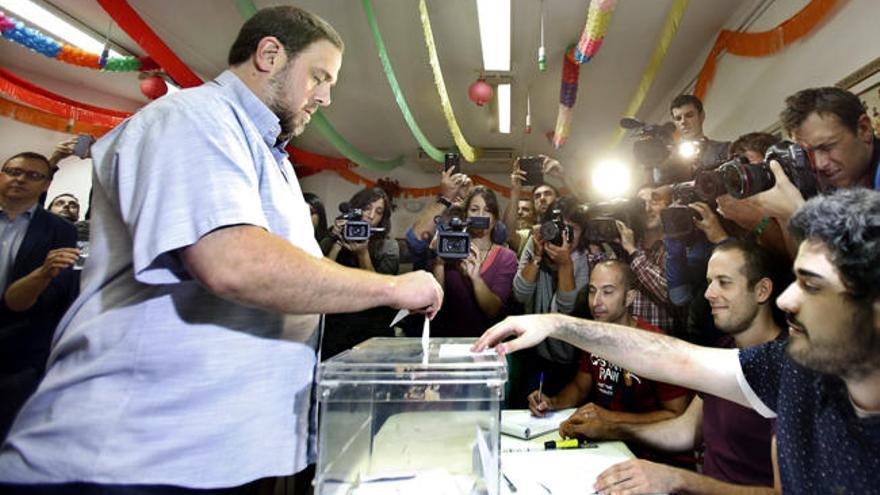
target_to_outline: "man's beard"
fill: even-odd
[[[716,327],[726,335],[736,335],[748,329],[751,325],[751,324],[757,316],[760,307],[756,304],[750,314],[738,321],[732,321],[730,326],[724,328],[716,323]],[[731,309],[731,306],[727,307]]]
[[[880,369],[880,334],[873,326],[873,312],[870,304],[865,306],[860,304],[853,314],[852,322],[844,328],[850,329],[843,335],[838,336],[834,342],[829,342],[815,346],[810,339],[811,332],[791,314],[785,314],[790,324],[803,330],[806,335],[790,338],[786,348],[790,357],[802,366],[827,374],[836,375],[846,379],[859,379]],[[798,342],[793,339],[803,339],[807,342]]]
[[[269,80],[267,88],[267,105],[274,114],[278,117],[281,131],[277,139],[279,142],[286,141],[302,132],[302,126],[297,130],[296,117],[296,113],[283,103],[283,98],[280,96],[284,91],[285,82],[289,75],[289,63],[277,73]]]

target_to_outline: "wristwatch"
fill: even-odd
[[[448,199],[442,196],[438,196],[436,200],[436,202],[441,204],[445,206],[443,207],[449,208],[452,206],[452,202]]]

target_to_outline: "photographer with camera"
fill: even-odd
[[[515,230],[508,235],[508,246],[521,256],[524,247],[538,218],[543,216],[550,204],[560,197],[559,190],[554,186],[546,182],[545,177],[550,176],[565,181],[564,171],[559,161],[544,155],[538,155],[534,157],[519,157],[514,160],[511,176],[511,191],[510,200],[504,214],[503,220],[506,225],[517,226]],[[531,199],[522,198],[522,186],[533,186]],[[525,220],[519,211],[525,212],[530,210],[531,214]],[[531,208],[527,207],[520,208],[519,204],[531,201]]]
[[[359,191],[346,203],[340,204],[340,209],[344,210],[320,244],[326,257],[344,266],[390,275],[397,275],[399,270],[399,246],[393,239],[389,239],[391,204],[386,192],[377,186]],[[393,336],[393,330],[387,326],[395,312],[389,307],[376,307],[361,312],[332,314],[326,315],[324,338],[320,357],[327,359],[371,337],[380,336]]]
[[[562,198],[545,207],[541,224],[534,227],[519,259],[518,270],[513,282],[514,299],[524,305],[525,313],[557,313],[570,314],[575,311],[579,291],[587,286],[591,264],[604,259],[604,253],[588,254],[585,227],[588,220],[587,209],[573,198]],[[579,359],[579,352],[568,344],[557,340],[549,340],[534,351],[519,358],[517,370],[539,371],[544,374],[544,390],[553,395],[571,381],[577,370]],[[519,400],[536,388],[538,375],[518,376],[511,372],[511,400]],[[536,206],[541,210],[540,202],[536,201]]]
[[[432,324],[432,335],[443,337],[473,337],[481,335],[489,326],[501,319],[506,302],[510,294],[517,265],[515,252],[493,241],[495,230],[498,226],[499,206],[494,192],[483,186],[477,186],[471,190],[464,203],[464,220],[454,216],[445,220],[437,218],[441,224],[431,246],[434,253],[432,272],[444,291],[443,309],[438,313]]]
[[[851,92],[835,87],[821,87],[802,90],[785,99],[786,106],[779,116],[783,127],[799,146],[808,162],[808,171],[813,172],[818,183],[813,189],[819,192],[856,187],[866,187],[880,190],[880,143],[874,134],[871,122],[860,99]],[[789,218],[814,192],[803,186],[811,174],[799,173],[798,160],[790,160],[791,164],[784,163],[779,160],[767,160],[765,167],[768,171],[771,186],[747,200],[769,217],[777,219],[781,227],[787,226]],[[787,234],[786,243],[790,254],[794,254],[795,244]]]
[[[473,185],[471,180],[467,175],[457,172],[456,168],[448,168],[442,172],[439,186],[440,192],[436,200],[425,207],[419,214],[415,221],[406,232],[405,237],[410,255],[413,260],[413,270],[429,269],[429,246],[436,233],[436,228],[435,218],[442,215],[455,204],[462,205]]]
[[[665,262],[665,251],[660,212],[669,206],[671,200],[668,188],[641,188],[637,194],[639,205],[644,204],[643,209],[633,213],[638,216],[628,219],[630,223],[638,222],[640,226],[640,234],[637,238],[632,226],[619,219],[615,221],[619,237],[617,241],[629,260],[629,264],[636,278],[637,284],[636,296],[632,306],[633,314],[668,333],[674,333],[675,322],[670,309]]]
[[[702,102],[698,97],[688,94],[683,94],[674,98],[670,105],[670,113],[679,135],[679,147],[684,143],[690,143],[696,147],[695,154],[691,156],[684,156],[686,153],[679,153],[679,157],[690,165],[691,174],[700,169],[711,168],[725,160],[728,154],[729,142],[717,141],[707,138],[703,132],[703,126],[705,115]]]

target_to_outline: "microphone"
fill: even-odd
[[[341,213],[347,213],[351,208],[349,203],[347,202],[341,202],[339,205],[339,209]]]

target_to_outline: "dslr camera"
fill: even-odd
[[[374,233],[379,233],[384,232],[384,228],[379,228],[373,227],[367,222],[363,220],[363,211],[358,208],[351,208],[348,203],[341,203],[339,208],[342,214],[337,217],[336,220],[345,220],[342,229],[342,236],[345,241],[350,242],[361,242],[369,240]]]
[[[560,246],[563,244],[564,240],[570,243],[573,241],[573,230],[564,221],[561,206],[558,201],[552,204],[545,215],[546,220],[541,223],[540,228],[540,235],[542,240],[547,241],[555,245]]]
[[[470,254],[470,235],[467,231],[468,228],[481,229],[488,229],[490,224],[490,217],[473,217],[463,220],[458,217],[453,217],[444,223],[443,218],[439,216],[434,218],[438,229],[438,240],[436,251],[438,256],[445,259],[462,259],[467,258]]]
[[[810,156],[801,146],[789,141],[783,141],[768,148],[763,162],[752,164],[740,157],[729,161],[721,165],[718,169],[718,174],[725,189],[732,197],[739,199],[746,198],[770,189],[775,185],[775,177],[769,167],[769,161],[774,160],[778,161],[786,175],[806,200],[820,193],[820,187],[815,174]]]

